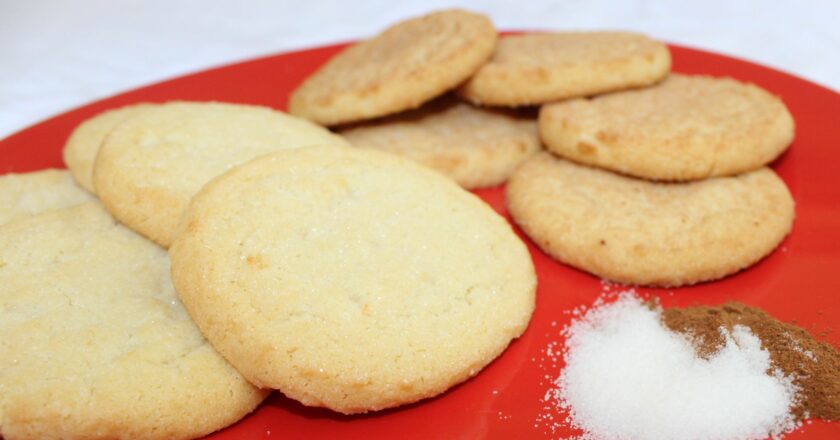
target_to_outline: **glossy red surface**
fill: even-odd
[[[835,346],[840,346],[840,335],[830,330],[840,322],[840,215],[840,174],[835,168],[840,162],[840,150],[835,146],[840,133],[840,95],[818,85],[755,64],[705,52],[673,46],[674,71],[729,76],[756,83],[782,97],[794,115],[797,125],[796,139],[790,150],[772,165],[791,189],[798,208],[793,232],[774,253],[754,267],[720,281],[679,289],[639,289],[642,294],[659,297],[665,306],[721,303],[732,299],[762,308],[783,321],[794,321]],[[559,329],[570,321],[569,309],[590,305],[602,292],[603,285],[596,278],[553,261],[529,243],[539,277],[537,308],[528,330],[503,355],[473,379],[436,398],[405,407],[362,416],[341,416],[326,410],[307,408],[276,393],[252,414],[235,425],[210,437],[215,439],[308,438],[541,438],[552,437],[546,418],[562,416],[555,410],[546,410],[543,397],[562,365],[543,361],[546,345],[560,340]],[[192,74],[104,99],[50,119],[0,141],[0,172],[33,170],[62,166],[61,150],[67,136],[79,122],[103,110],[139,101],[194,100],[215,100],[259,104],[283,109],[289,92],[314,69],[344,46],[338,45],[263,58]],[[786,438],[795,439],[840,438],[840,424],[814,421]],[[478,191],[479,195],[506,216],[502,188]],[[553,437],[566,437],[572,432],[561,429]]]

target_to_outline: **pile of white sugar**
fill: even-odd
[[[726,336],[726,346],[708,359],[699,358],[690,340],[681,334],[670,331],[660,320],[660,310],[652,310],[633,294],[623,294],[613,303],[596,306],[566,329],[565,366],[552,389],[553,397],[569,414],[568,423],[584,431],[586,439],[757,439],[780,435],[797,427],[790,410],[797,393],[791,379],[771,370],[769,352],[761,349],[760,340],[745,327],[737,326]]]

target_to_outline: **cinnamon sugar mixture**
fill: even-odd
[[[760,339],[763,348],[769,350],[772,366],[782,370],[786,376],[791,376],[799,389],[798,400],[791,411],[797,419],[816,418],[827,420],[840,420],[840,354],[832,345],[815,340],[806,330],[791,324],[782,323],[761,310],[738,303],[731,302],[716,307],[703,306],[665,309],[662,313],[662,320],[670,330],[691,335],[700,356],[709,357],[726,344],[721,327],[731,332],[736,324],[748,327],[752,333]]]

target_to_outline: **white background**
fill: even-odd
[[[0,0],[0,138],[49,116],[117,92],[208,67],[287,50],[370,36],[397,20],[453,4],[489,14],[499,29],[618,29],[637,30],[663,40],[741,57],[785,70],[840,91],[840,0],[783,1],[715,0],[678,2],[633,0],[613,1],[431,1],[401,2],[397,0],[284,0],[243,2],[154,0],[138,1],[76,0]]]

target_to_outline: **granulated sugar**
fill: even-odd
[[[761,348],[761,341],[745,326],[735,326],[731,332],[724,331],[722,348],[716,353],[704,358],[697,355],[691,341],[685,336],[668,330],[661,321],[661,311],[651,309],[633,294],[624,294],[614,303],[600,305],[590,310],[566,329],[565,367],[554,385],[551,398],[570,414],[569,424],[584,431],[584,439],[756,439],[779,435],[796,427],[797,423],[791,412],[796,393],[792,380],[778,371],[772,373],[769,353]]]

